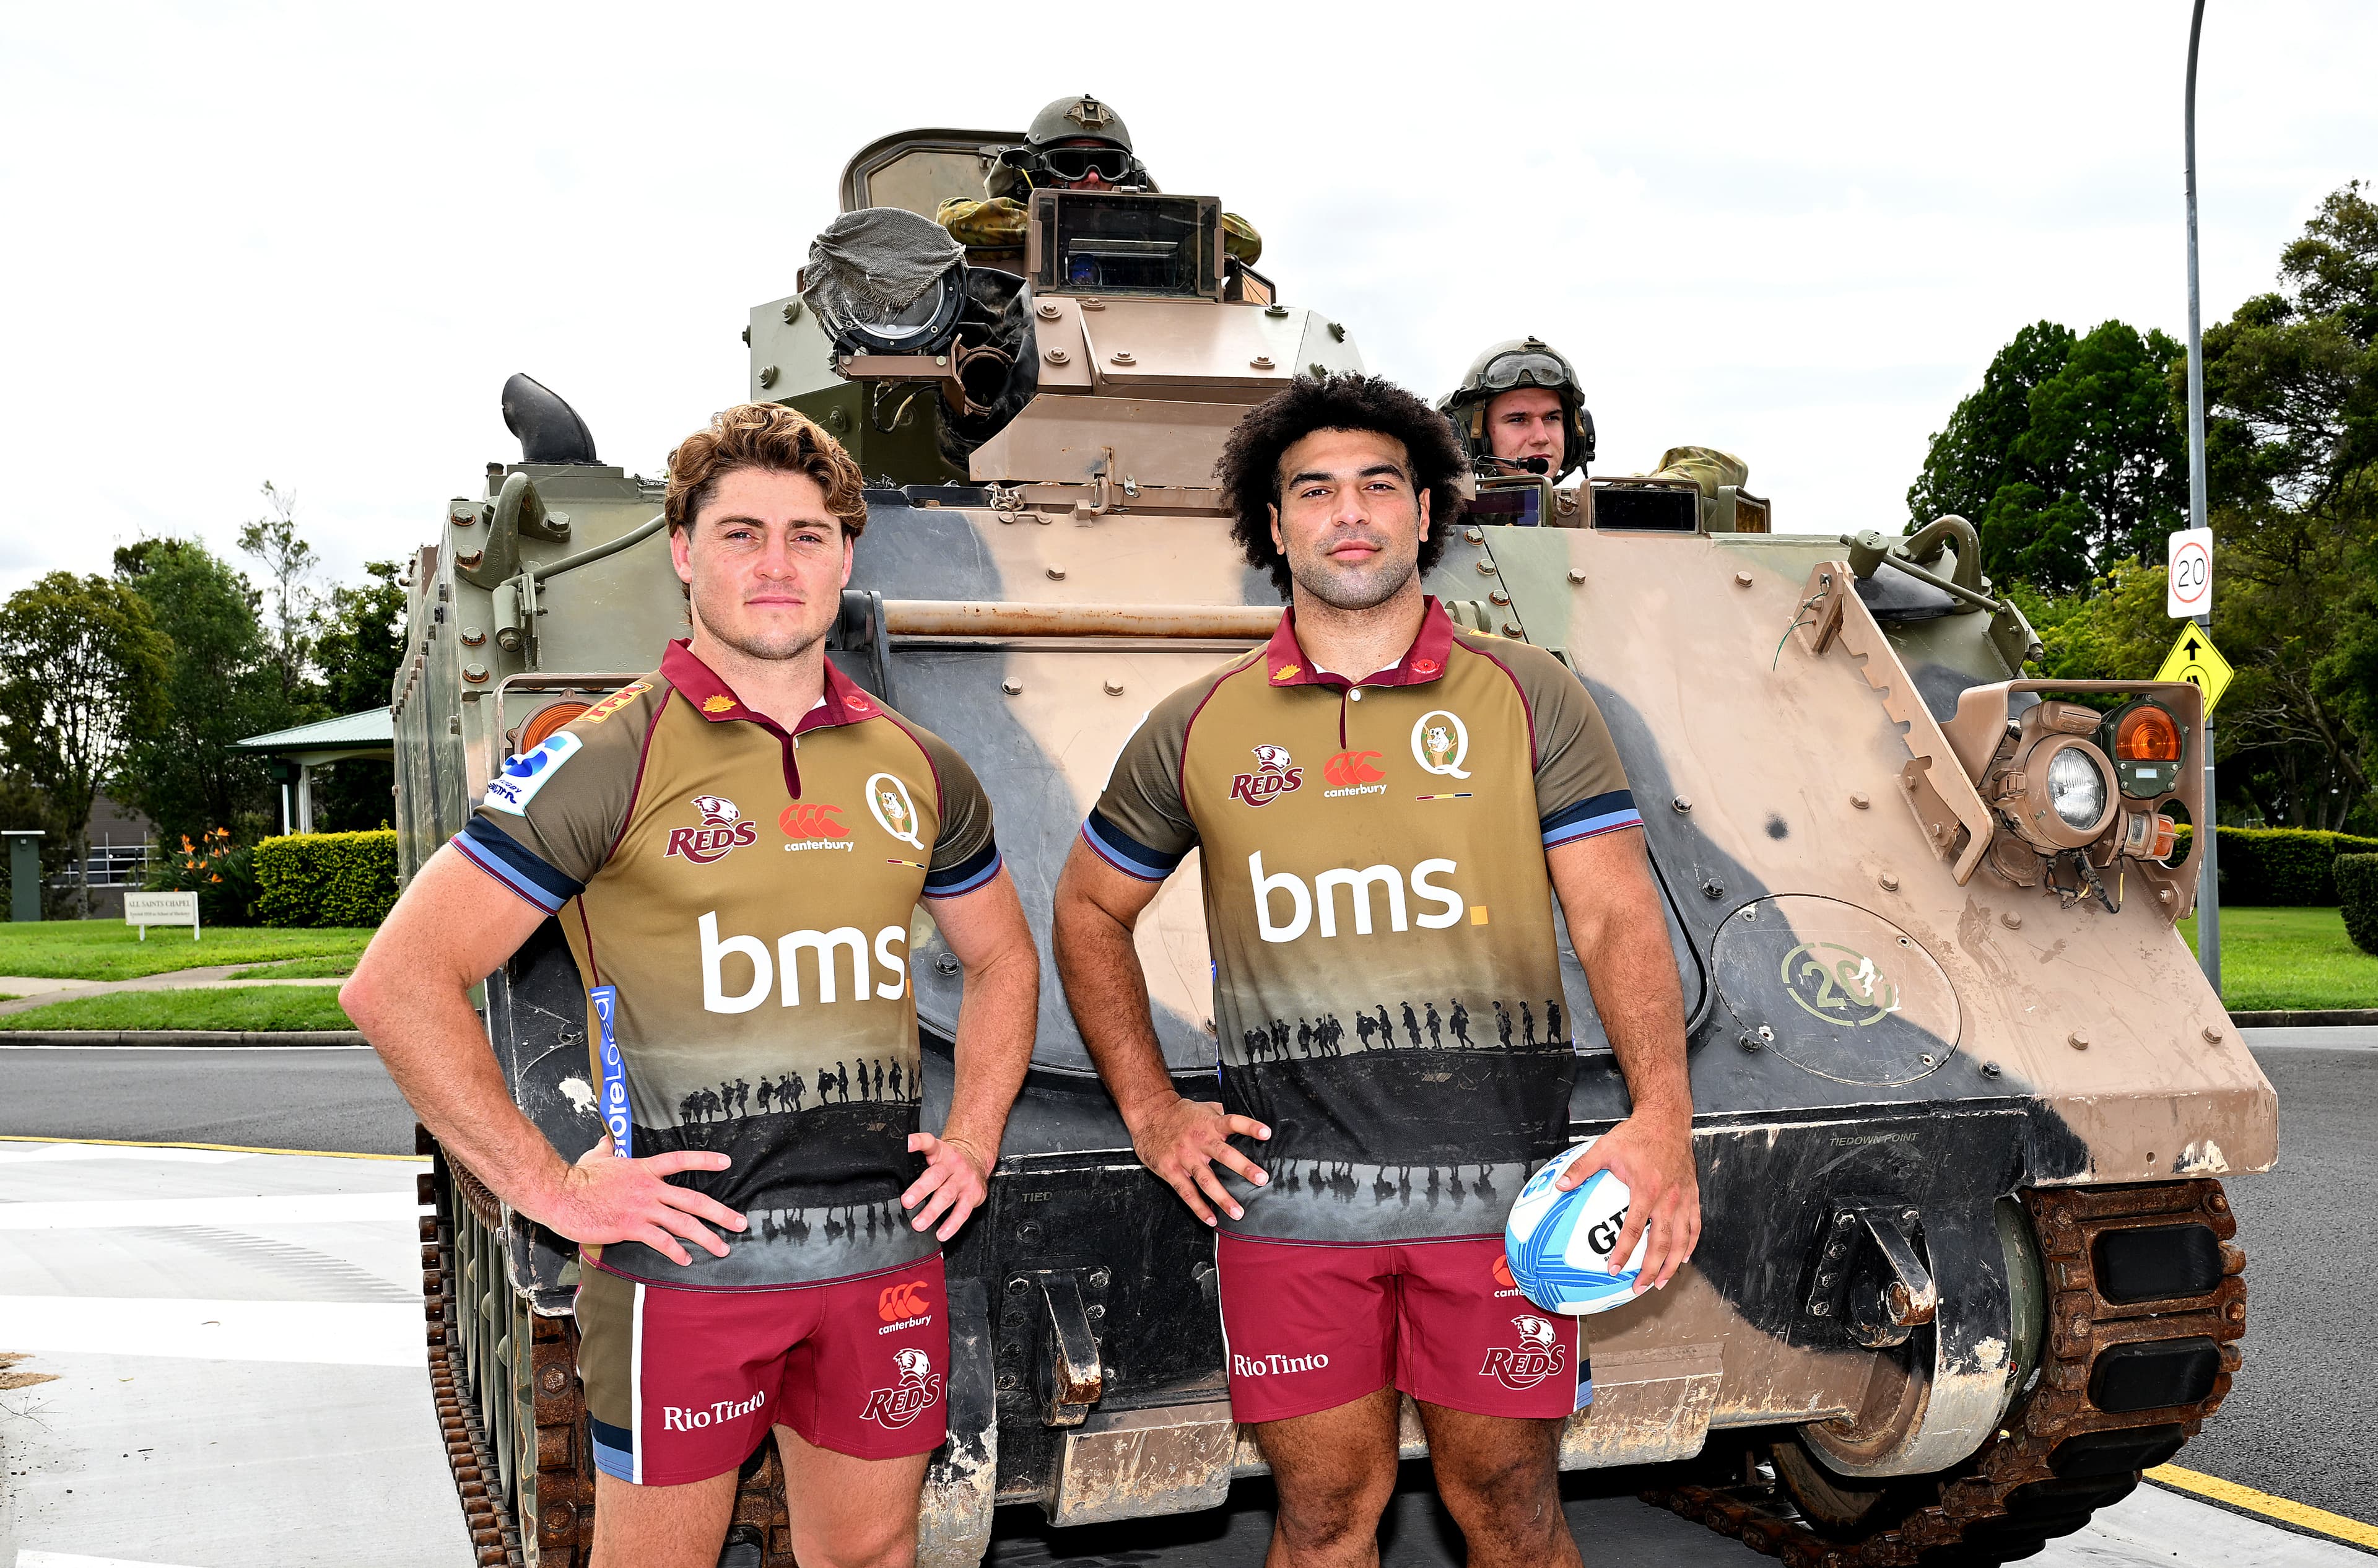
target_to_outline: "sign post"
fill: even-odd
[[[2199,627],[2209,631],[2211,621],[2211,535],[2208,526],[2204,423],[2204,382],[2201,329],[2195,133],[2196,80],[2204,0],[2193,0],[2184,98],[2184,147],[2187,233],[2188,343],[2187,350],[2188,433],[2190,466],[2190,529],[2173,536],[2172,562],[2179,564],[2182,536],[2199,536],[2204,555],[2201,606],[2180,608],[2168,576],[2168,614],[2194,616]],[[2219,999],[2220,976],[2216,808],[2211,710],[2217,692],[2207,688],[2204,731],[2204,798],[2205,821],[2192,825],[2199,847],[2198,953],[2202,969]]]
[[[140,940],[145,942],[146,929],[150,926],[166,927],[189,926],[195,942],[200,938],[198,895],[196,892],[132,892],[125,895],[125,923],[138,928]]]

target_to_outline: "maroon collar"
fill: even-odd
[[[670,641],[661,666],[661,674],[703,719],[715,723],[740,720],[753,722],[775,733],[786,733],[772,718],[748,706],[720,676],[691,651],[690,639]],[[824,663],[824,701],[803,715],[790,733],[797,736],[813,729],[855,723],[877,716],[883,711],[872,697],[846,678],[828,659]]]
[[[1396,665],[1355,680],[1313,668],[1295,635],[1293,607],[1289,607],[1263,652],[1270,686],[1320,685],[1340,690],[1355,686],[1390,687],[1423,684],[1442,676],[1452,643],[1453,624],[1438,601],[1431,595],[1424,600],[1423,620],[1413,642]]]

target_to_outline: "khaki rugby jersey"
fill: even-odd
[[[722,1260],[694,1247],[687,1269],[634,1242],[599,1249],[605,1268],[665,1285],[718,1289],[811,1283],[907,1264],[937,1250],[902,1217],[896,1197],[922,1166],[907,1149],[921,1095],[915,1005],[907,970],[911,914],[918,903],[979,889],[1000,869],[990,805],[971,770],[943,740],[891,712],[827,664],[823,698],[789,733],[751,708],[680,641],[655,672],[607,698],[504,770],[454,844],[462,854],[537,907],[558,916],[588,992],[590,1080],[617,1147],[637,1157],[690,1147],[727,1153],[731,1167],[673,1177],[750,1217]]]
[[[1312,668],[1287,614],[1268,644],[1164,699],[1128,741],[1084,831],[1089,845],[1120,871],[1161,881],[1194,845],[1201,849],[1224,1105],[1273,1129],[1268,1143],[1240,1142],[1272,1178],[1262,1189],[1228,1178],[1246,1214],[1233,1231],[1273,1239],[1360,1243],[1499,1234],[1524,1175],[1564,1145],[1575,1059],[1563,1001],[1545,849],[1641,823],[1606,726],[1585,688],[1552,654],[1523,643],[1459,632],[1432,597],[1416,640],[1399,664],[1356,682]]]

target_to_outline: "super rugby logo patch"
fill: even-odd
[[[1275,745],[1259,745],[1252,748],[1258,764],[1255,772],[1235,774],[1230,791],[1231,798],[1256,808],[1266,806],[1279,796],[1300,789],[1303,780],[1303,769],[1293,766],[1289,750]]]
[[[708,865],[722,859],[735,848],[755,843],[759,832],[754,823],[740,820],[739,808],[730,799],[712,795],[695,796],[690,803],[703,815],[699,827],[673,829],[669,833],[664,857],[682,857],[696,864]]]

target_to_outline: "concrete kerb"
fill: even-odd
[[[365,1047],[367,1044],[362,1032],[348,1030],[304,1030],[270,1032],[147,1030],[0,1030],[0,1048],[88,1047],[185,1047],[274,1048]]]
[[[2264,1028],[2378,1027],[2378,1009],[2338,1010],[2231,1011],[2228,1015],[2233,1026],[2242,1029]]]

